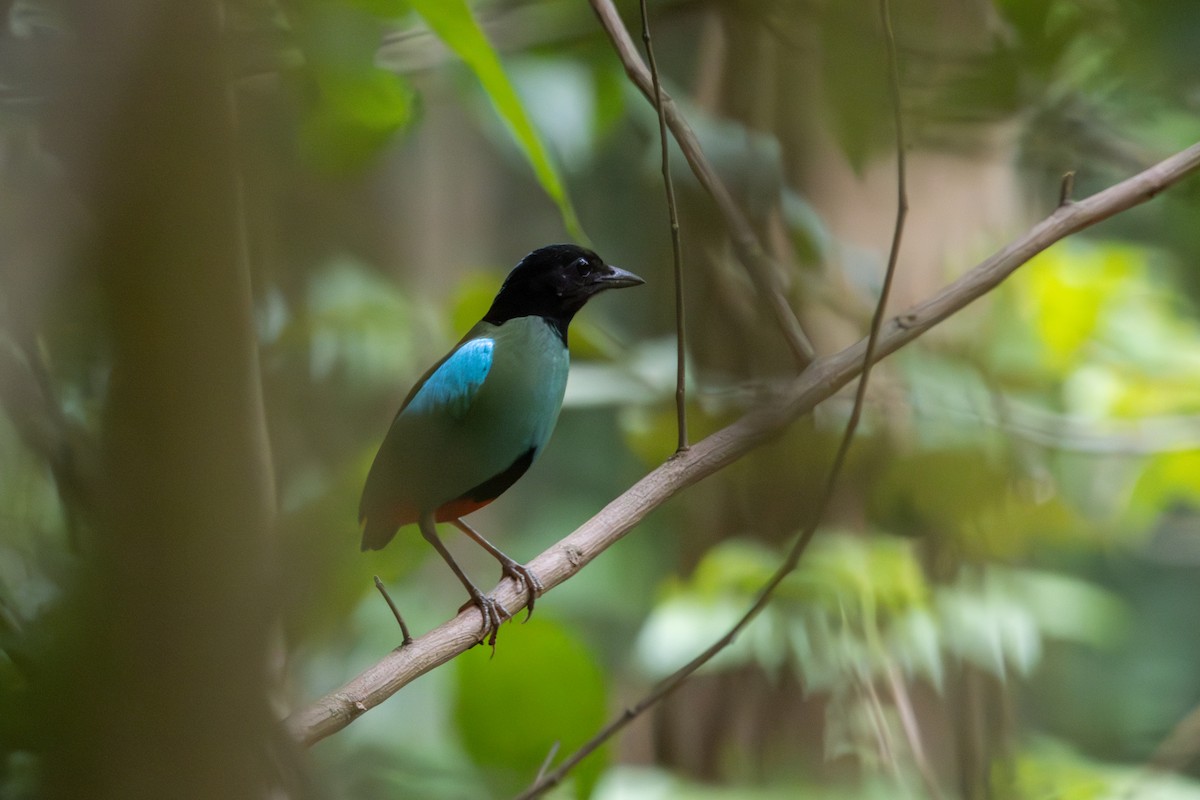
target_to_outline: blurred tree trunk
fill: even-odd
[[[78,46],[66,70],[54,141],[94,218],[94,234],[84,266],[97,274],[110,317],[114,362],[104,426],[98,531],[90,543],[95,566],[78,597],[85,626],[64,669],[66,686],[46,774],[57,796],[76,798],[234,798],[263,796],[268,785],[264,765],[271,722],[265,695],[265,641],[271,603],[266,577],[266,546],[272,517],[273,491],[253,329],[250,288],[240,229],[234,133],[221,38],[220,7],[212,1],[165,4],[143,0],[79,5]]]

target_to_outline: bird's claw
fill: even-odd
[[[510,577],[528,593],[527,614],[523,622],[528,621],[532,614],[536,597],[543,593],[544,587],[540,579],[534,572],[525,565],[515,562],[503,564],[502,571],[502,576]]]
[[[459,609],[460,613],[469,607],[473,606],[479,609],[482,619],[480,638],[481,643],[485,641],[492,649],[494,654],[499,629],[504,620],[512,620],[512,615],[503,604],[494,598],[481,592],[474,595]]]

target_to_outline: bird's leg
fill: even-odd
[[[512,559],[497,548],[461,519],[461,517],[450,521],[458,528],[482,547],[502,565],[502,576],[512,577],[528,594],[526,622],[532,614],[536,597],[544,591],[543,584],[536,574],[526,566]]]
[[[475,605],[481,612],[482,620],[481,642],[486,636],[488,645],[494,649],[500,624],[505,619],[511,619],[511,615],[503,605],[484,594],[472,583],[437,536],[433,514],[423,514],[418,523],[423,536],[434,547],[470,594],[470,603]]]

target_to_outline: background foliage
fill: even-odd
[[[734,645],[662,708],[583,764],[557,796],[601,798],[1200,797],[1195,710],[1200,703],[1200,352],[1198,186],[1193,182],[1039,256],[999,290],[880,368],[833,512],[775,602]],[[533,246],[572,238],[648,278],[646,289],[594,302],[574,326],[568,404],[547,454],[519,485],[474,519],[510,553],[526,560],[570,531],[674,449],[671,264],[654,112],[629,84],[587,5],[565,0],[240,0],[222,5],[244,248],[277,511],[254,608],[268,618],[270,694],[275,716],[339,685],[398,643],[398,631],[369,579],[382,575],[415,632],[433,628],[461,604],[461,588],[411,531],[380,553],[359,554],[354,510],[365,473],[388,421],[413,380],[482,314],[505,271]],[[108,608],[84,590],[106,551],[96,455],[108,441],[122,315],[172,311],[119,305],[105,279],[106,194],[91,187],[91,169],[133,173],[142,153],[103,147],[108,118],[154,130],[160,109],[119,104],[119,79],[102,116],[80,114],[69,54],[94,34],[77,8],[9,1],[0,62],[0,492],[0,797],[38,797],[91,786],[68,732],[105,711],[83,688],[87,630]],[[480,649],[428,675],[300,759],[274,758],[287,794],[352,798],[509,796],[530,782],[555,744],[568,753],[623,707],[718,636],[749,604],[815,506],[850,400],[839,395],[776,441],[652,514],[636,532],[542,601],[530,624],[505,626],[494,658]],[[915,0],[895,4],[912,210],[899,269],[896,309],[923,297],[1055,207],[1061,173],[1075,171],[1075,196],[1086,195],[1200,138],[1196,52],[1200,9],[1186,0]],[[774,257],[820,353],[860,337],[881,279],[892,215],[894,162],[884,58],[874,1],[651,2],[663,79]],[[675,150],[686,260],[693,438],[736,417],[763,386],[791,375],[790,356],[731,251],[719,217]],[[453,542],[472,575],[491,576],[491,560]],[[172,290],[174,262],[144,273]]]

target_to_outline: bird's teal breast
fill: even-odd
[[[489,448],[499,455],[500,460],[509,459],[504,468],[530,448],[539,453],[549,439],[558,418],[565,392],[569,363],[568,352],[557,332],[540,317],[520,317],[495,327],[491,334],[494,344],[492,367],[465,422],[481,437],[489,441]]]
[[[471,331],[475,338],[486,337],[492,341],[490,368],[464,414],[452,413],[445,406],[434,413],[422,413],[422,408],[406,409],[395,423],[405,429],[399,439],[407,443],[403,484],[417,506],[428,509],[437,508],[508,470],[514,463],[532,451],[535,458],[545,446],[555,426],[564,398],[570,355],[556,331],[539,317],[520,317],[498,326],[483,322]]]

